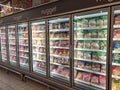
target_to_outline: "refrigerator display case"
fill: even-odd
[[[113,42],[112,45],[113,43],[112,48],[112,76],[111,74],[112,78],[112,90],[119,90],[120,88],[120,8],[115,8],[113,12],[113,30],[112,28],[113,32],[112,30],[113,34],[112,32],[113,36]]]
[[[74,15],[74,85],[78,87],[90,88],[94,90],[105,90],[106,88],[106,74],[107,50],[107,42],[108,22],[108,10],[106,9],[102,9],[104,10],[100,10],[83,13],[79,13]]]
[[[7,57],[7,43],[6,32],[6,28],[7,27],[3,26],[1,27],[0,28],[0,36],[1,44],[0,42],[1,46],[1,58],[2,62],[7,63],[8,62]]]
[[[31,23],[32,35],[32,58],[33,62],[32,60],[33,64],[33,72],[36,72],[43,75],[46,75],[46,30],[45,21],[34,21]]]
[[[19,50],[18,48],[19,56],[18,54],[19,60],[20,68],[27,70],[29,69],[29,45],[28,32],[28,23],[19,23],[18,26],[18,38],[19,44],[18,42],[19,46]]]
[[[17,46],[16,43],[16,26],[15,25],[12,25],[8,26],[7,30],[8,28],[8,38],[9,52],[9,61],[11,65],[15,65],[16,67],[17,63],[17,52],[16,54],[17,50],[16,52],[17,47],[15,46]]]
[[[70,36],[69,38],[70,34],[69,36],[70,26],[69,27],[70,18],[68,17],[59,17],[57,18],[51,19],[48,21],[49,25],[49,43],[50,47],[49,45],[50,51],[50,77],[54,79],[56,79],[63,82],[67,83],[71,82],[69,81],[70,79],[69,80],[70,76],[69,78],[70,75],[70,63],[69,58],[70,60],[69,56],[70,50],[69,52],[70,40]]]

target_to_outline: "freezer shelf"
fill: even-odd
[[[107,40],[107,38],[76,38],[73,40]]]
[[[86,27],[78,28],[74,28],[74,31],[79,31],[84,30],[82,31],[86,30],[90,30],[91,31],[95,30],[99,30],[103,29],[101,30],[107,29],[107,26],[102,26],[100,27]]]
[[[103,90],[105,90],[105,87],[95,84],[91,83],[92,82],[88,82],[81,80],[75,79],[75,84],[76,82],[79,86],[80,83],[86,84],[87,86],[87,87],[92,86],[99,88]],[[88,85],[89,85],[90,86],[88,86]]]
[[[51,77],[54,77],[52,78],[57,79],[63,82],[65,82],[67,81],[68,83],[70,78],[61,74],[55,73],[56,72],[51,72]],[[64,80],[65,80],[66,81],[64,81]]]
[[[69,67],[69,65],[61,64],[53,62],[49,63],[55,65],[56,65],[64,67]]]
[[[54,48],[58,49],[56,48],[61,49],[69,49],[69,47],[64,47],[54,46],[50,46],[50,48]]]
[[[102,61],[96,60],[85,59],[75,58],[73,59],[76,60],[83,61],[90,62],[103,64],[105,64],[107,63]]]
[[[42,68],[37,67],[33,67],[33,71],[37,73],[39,73],[45,75],[46,75],[46,70]]]
[[[70,30],[68,29],[51,29],[53,30],[49,30],[49,32],[68,32]]]
[[[90,49],[86,49],[78,48],[74,48],[74,50],[78,50],[85,51],[98,52],[108,52],[106,50],[102,50]]]

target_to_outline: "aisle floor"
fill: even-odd
[[[5,71],[6,70],[0,69],[0,90],[48,90],[48,88],[31,80],[27,80],[26,82],[23,82],[20,77],[20,76],[10,72],[8,75]]]

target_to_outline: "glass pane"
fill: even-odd
[[[6,63],[7,61],[7,54],[6,41],[7,40],[6,37],[6,28],[4,27],[0,27],[0,33],[1,45],[1,51],[2,61]]]
[[[28,69],[29,67],[29,47],[28,43],[29,45],[28,36],[28,24],[26,23],[20,23],[22,24],[18,24],[18,30],[19,44],[19,57],[20,67],[24,69]]]
[[[115,9],[114,14],[113,22],[114,20],[113,25],[113,45],[112,58],[113,56],[112,61],[112,90],[119,90],[120,88],[120,8],[116,8],[118,9]]]
[[[101,11],[76,14],[74,17],[74,82],[75,86],[80,87],[84,87],[88,89],[93,89],[95,90],[102,89],[104,90],[106,87],[106,67],[107,43],[107,34],[108,26],[107,28],[108,16],[108,12],[105,10],[99,10]]]
[[[50,76],[55,79],[59,80],[66,83],[69,83],[70,68],[69,57],[69,45],[70,41],[69,32],[70,28],[69,27],[69,19],[70,21],[69,17],[65,17],[61,18],[57,18],[49,20],[49,33],[50,49]]]
[[[15,65],[16,65],[17,61],[16,52],[16,39],[15,34],[16,36],[15,31],[16,33],[16,29],[15,25],[10,25],[12,26],[8,26],[8,40],[9,44],[8,42],[9,46],[9,54],[10,64]]]
[[[41,74],[46,75],[46,34],[45,30],[46,32],[45,27],[45,21],[35,21],[31,23],[32,35],[32,50],[33,64],[33,71]]]

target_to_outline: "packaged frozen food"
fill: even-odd
[[[120,29],[117,29],[113,31],[113,38],[120,38]]]
[[[91,74],[89,73],[83,73],[83,80],[87,82],[90,82],[91,76]]]
[[[94,41],[92,42],[91,43],[91,49],[99,49],[100,48],[99,45],[99,41]]]
[[[120,41],[113,41],[113,50],[117,52],[119,52],[120,50]]]
[[[92,38],[98,38],[98,32],[92,32],[91,35]]]
[[[98,56],[98,60],[105,62],[106,62],[106,54],[104,53],[100,53]]]
[[[118,66],[114,66],[113,65],[112,70],[113,75],[118,76],[120,76],[120,67]]]
[[[104,24],[102,25],[107,26],[108,24],[108,16],[106,15],[101,18],[103,18],[103,22]]]
[[[82,80],[83,76],[83,72],[78,72],[76,78],[78,80]],[[85,80],[85,77],[84,78]]]
[[[91,60],[91,52],[84,52],[84,59],[88,59]]]
[[[102,27],[103,25],[104,24],[102,19],[97,19],[97,24],[96,22],[97,26]]]
[[[120,24],[120,15],[118,14],[119,15],[115,15],[114,20],[115,25],[116,24]]]
[[[113,62],[115,63],[120,64],[120,54],[119,53],[115,53],[114,55],[113,53]]]
[[[89,21],[86,19],[82,19],[82,21],[81,22],[83,27],[88,27],[89,25]]]
[[[83,23],[81,22],[77,22],[76,24],[77,28],[82,28],[83,27]]]
[[[97,24],[95,19],[91,19],[90,21],[89,19],[89,27],[96,27],[96,23]]]
[[[85,43],[84,41],[84,48],[89,49],[91,49],[91,42],[90,41],[86,41]]]
[[[116,79],[112,79],[112,90],[119,90],[120,86],[120,80]]]
[[[106,87],[106,77],[105,76],[101,76],[100,74],[99,79],[99,84],[104,87]]]
[[[78,67],[78,62],[80,61],[76,60],[74,62],[74,67]]]
[[[107,48],[107,42],[105,41],[101,41],[99,42],[100,44],[100,49],[102,50],[106,50]]]
[[[106,33],[102,31],[100,32],[98,32],[98,38],[106,38]]]
[[[91,36],[92,36],[90,32],[86,32],[85,34],[84,32],[84,38],[91,38]]]
[[[98,60],[98,53],[94,53],[93,51],[92,56],[92,60]]]
[[[77,58],[84,58],[84,52],[78,51],[77,52]]]
[[[83,38],[83,33],[81,32],[77,32],[77,38]]]
[[[95,84],[99,84],[99,76],[97,75],[92,74],[91,77],[91,83]]]
[[[91,63],[89,62],[85,62],[84,67],[85,69],[90,70],[91,70]]]
[[[101,71],[102,73],[106,73],[106,65],[101,65]]]
[[[84,68],[85,64],[86,63],[82,61],[78,61],[78,68]]]
[[[77,47],[78,48],[83,48],[84,46],[84,42],[82,41],[80,42],[78,42]]]
[[[96,63],[92,63],[92,70],[98,72],[100,72],[101,69],[101,65]]]

